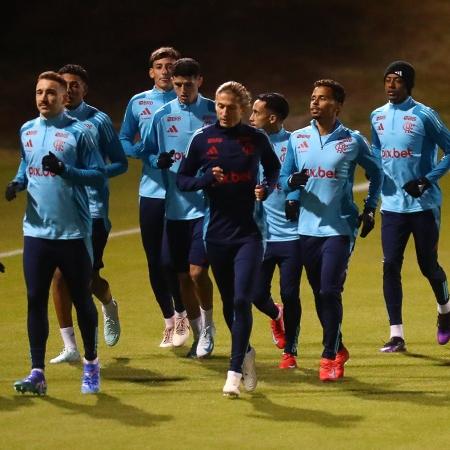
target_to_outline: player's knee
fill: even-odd
[[[384,260],[383,265],[383,275],[386,276],[400,276],[401,270],[401,263],[397,261]]]
[[[192,265],[190,267],[189,275],[191,280],[196,284],[198,284],[205,280],[208,276],[207,271],[208,270],[200,266],[196,266]]]

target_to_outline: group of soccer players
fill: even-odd
[[[206,358],[213,352],[216,329],[213,318],[213,286],[207,269],[211,268],[222,300],[224,318],[231,334],[231,357],[223,392],[225,396],[239,397],[241,381],[247,392],[256,389],[255,349],[250,345],[253,304],[270,318],[274,343],[283,350],[280,369],[295,369],[301,314],[299,286],[303,266],[314,295],[317,314],[323,329],[323,349],[319,366],[320,381],[335,381],[344,377],[344,365],[351,356],[342,341],[342,293],[348,264],[358,231],[363,238],[374,228],[376,207],[381,193],[383,264],[383,288],[390,324],[390,339],[380,350],[384,352],[406,351],[401,313],[402,301],[401,267],[406,244],[412,233],[421,271],[431,284],[438,306],[438,342],[445,345],[450,339],[450,303],[445,271],[438,265],[437,250],[441,194],[437,181],[450,169],[450,133],[433,110],[410,97],[416,73],[408,62],[394,61],[383,73],[388,103],[372,113],[372,146],[360,133],[347,128],[337,119],[346,98],[343,86],[332,79],[316,80],[310,100],[311,124],[290,134],[282,125],[290,111],[286,99],[279,93],[260,93],[253,104],[246,86],[232,80],[218,87],[214,102],[198,93],[203,80],[200,64],[192,58],[182,58],[173,47],[161,47],[149,55],[149,75],[155,87],[130,98],[118,137],[108,116],[85,102],[89,78],[85,68],[72,64],[38,75],[35,99],[40,116],[24,124],[20,130],[21,160],[16,177],[7,186],[5,196],[10,202],[20,190],[27,190],[27,207],[24,220],[24,268],[28,301],[28,331],[32,367],[31,374],[13,384],[16,391],[46,394],[45,351],[49,331],[47,302],[51,285],[64,348],[50,363],[79,361],[81,357],[76,344],[71,312],[74,303],[84,347],[81,393],[97,393],[100,389],[100,367],[97,355],[97,313],[91,293],[102,303],[105,342],[112,347],[121,338],[118,305],[106,280],[100,276],[103,253],[111,226],[108,217],[108,179],[127,171],[127,156],[143,161],[139,193],[139,217],[142,241],[148,264],[149,279],[165,323],[160,347],[183,346],[193,333],[188,358]],[[370,184],[361,215],[351,195],[356,165],[363,167]],[[273,302],[270,283],[277,265],[280,271],[281,305]],[[438,162],[438,145],[445,154]],[[250,112],[250,125],[243,123]]]

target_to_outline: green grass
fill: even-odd
[[[404,317],[409,354],[397,355],[379,354],[378,349],[389,334],[381,287],[381,252],[378,220],[376,229],[368,238],[359,240],[351,261],[344,297],[344,336],[351,355],[343,383],[321,384],[316,377],[321,348],[321,332],[306,279],[301,280],[303,313],[298,370],[285,372],[277,369],[280,353],[271,343],[267,318],[255,311],[252,341],[257,351],[258,387],[254,394],[243,393],[239,400],[229,400],[221,396],[229,356],[230,338],[221,315],[220,300],[215,289],[216,320],[218,325],[217,342],[213,357],[206,361],[193,361],[182,358],[187,348],[175,351],[159,348],[163,324],[148,283],[143,252],[138,234],[111,239],[106,250],[104,271],[119,302],[123,332],[119,345],[107,349],[100,335],[99,354],[102,365],[102,393],[96,396],[81,396],[80,391],[80,365],[47,366],[48,396],[40,398],[15,394],[11,384],[29,371],[25,290],[20,256],[2,258],[8,271],[0,276],[1,317],[0,322],[0,449],[106,448],[111,449],[183,448],[192,449],[236,449],[332,448],[406,449],[447,448],[450,435],[448,424],[450,400],[450,346],[440,348],[435,341],[436,310],[431,290],[418,270],[412,245],[408,247],[403,274],[405,286]],[[137,202],[138,164],[132,163],[129,174],[113,180],[111,210],[115,231],[137,227]],[[23,196],[12,203],[1,202],[2,232],[0,239],[0,253],[21,247],[21,223],[24,205]],[[442,188],[448,199],[444,202],[439,262],[450,272],[449,202],[450,176],[443,179]],[[50,303],[50,331],[47,360],[60,352],[61,344],[53,308]],[[15,154],[1,152],[0,186],[4,186],[16,171]]]

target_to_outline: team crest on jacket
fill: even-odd
[[[62,152],[64,151],[65,141],[61,140],[55,140],[53,143],[54,150],[58,152]]]

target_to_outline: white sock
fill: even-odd
[[[187,317],[187,313],[185,309],[184,311],[180,312],[175,311],[175,318],[185,318]]]
[[[174,328],[175,322],[175,316],[173,316],[169,318],[164,318],[165,326],[166,329],[169,329]]]
[[[105,313],[110,314],[114,312],[116,308],[116,303],[113,298],[110,302],[106,304],[102,304],[102,308]]]
[[[203,325],[205,328],[209,326],[213,325],[213,308],[212,308],[208,310],[204,310],[204,309],[200,307],[200,311],[203,324]]]
[[[390,328],[390,337],[401,337],[403,340],[404,338],[403,325],[401,324],[397,324],[399,325],[391,325]]]
[[[450,299],[449,299],[446,301],[448,302],[443,305],[439,304],[437,304],[437,309],[440,314],[446,314],[450,312]]]
[[[33,368],[32,371],[36,371],[34,370],[39,371],[42,373],[44,373],[44,369],[40,368]]]
[[[195,340],[197,340],[199,337],[201,332],[202,326],[202,319],[200,315],[198,318],[194,319],[189,319],[189,322],[193,333],[194,339]]]
[[[75,349],[77,348],[75,335],[74,332],[74,328],[72,327],[68,327],[64,328],[60,328],[60,332],[64,343],[64,347],[68,349]]]
[[[83,363],[86,364],[98,364],[98,358],[94,359],[96,360],[90,361],[86,360],[83,356]]]

